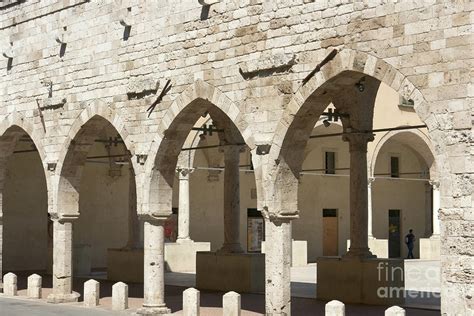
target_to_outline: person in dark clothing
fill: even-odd
[[[408,248],[408,254],[407,259],[414,259],[413,251],[415,239],[415,236],[412,229],[410,229],[408,234],[405,237],[405,242]]]

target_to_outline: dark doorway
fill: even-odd
[[[389,210],[389,223],[388,227],[389,231],[389,258],[397,258],[401,257],[401,251],[400,246],[401,242],[400,230],[401,232],[400,217],[400,210]]]

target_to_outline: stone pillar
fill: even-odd
[[[441,197],[440,193],[439,186],[440,185],[438,181],[430,181],[430,183],[432,187],[432,211],[433,213],[432,218],[433,236],[439,236],[440,232],[439,211],[440,207]]]
[[[345,307],[344,303],[341,302],[336,300],[332,300],[325,305],[325,316],[345,316]]]
[[[243,253],[240,242],[240,186],[239,171],[240,153],[243,146],[234,145],[224,147],[225,164],[224,177],[224,243],[220,251],[222,252],[235,253]]]
[[[53,218],[53,282],[53,290],[47,299],[49,303],[77,302],[79,294],[72,291],[72,261],[73,227],[74,220],[77,219],[77,215],[75,216],[59,217]]]
[[[28,276],[27,283],[27,295],[29,298],[38,299],[42,298],[42,277],[36,274],[35,274]]]
[[[3,294],[7,295],[8,296],[16,296],[17,294],[17,277],[14,273],[8,272],[3,278],[4,287],[3,290]]]
[[[189,181],[189,175],[193,170],[189,168],[178,168],[177,171],[179,175],[179,194],[178,217],[178,232],[177,243],[190,242],[192,241],[190,237],[190,204]]]
[[[170,313],[170,309],[166,307],[165,301],[164,268],[164,226],[166,218],[154,218],[150,216],[144,218],[144,298],[143,307],[136,312],[143,315],[154,315]]]
[[[99,305],[100,293],[100,283],[97,281],[92,279],[87,281],[84,284],[84,306],[89,307],[94,307]]]
[[[373,134],[351,132],[343,135],[343,140],[349,142],[350,160],[350,235],[351,245],[346,257],[354,257],[361,258],[373,256],[369,249],[368,244],[368,184],[367,161],[367,144],[374,139]]]
[[[125,310],[128,309],[128,285],[122,282],[116,282],[112,287],[112,310],[117,311]]]
[[[230,316],[240,316],[241,314],[241,298],[240,294],[237,293],[232,291],[227,293],[223,296],[223,315]]]
[[[393,306],[387,309],[386,308],[384,315],[387,316],[405,316],[406,314],[405,310],[402,308],[398,306]]]
[[[291,258],[292,228],[291,219],[283,218],[265,218],[265,234],[266,238],[265,249],[265,295],[266,315],[281,315],[289,316],[291,313],[291,281],[290,276]]]
[[[188,290],[183,291],[183,316],[199,316],[200,314],[200,293],[197,289],[191,288],[186,289]]]
[[[372,229],[373,223],[373,218],[372,199],[372,184],[375,180],[375,178],[371,177],[369,178],[368,179],[368,225],[368,236],[369,238],[373,238],[373,227]]]

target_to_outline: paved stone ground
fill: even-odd
[[[0,297],[0,315],[10,316],[37,315],[45,316],[54,315],[117,315],[117,312],[111,312],[107,310],[111,304],[111,289],[113,282],[101,280],[101,292],[100,309],[85,309],[81,307],[81,303],[61,305],[51,305],[42,300],[33,301],[26,299],[26,278],[31,273],[18,273],[18,284],[20,298],[8,298]],[[292,268],[292,291],[293,295],[292,304],[292,315],[324,315],[324,308],[325,302],[314,299],[316,291],[316,266],[312,264],[305,267]],[[412,260],[406,263],[406,274],[412,277],[406,283],[407,289],[417,294],[439,287],[439,262],[431,261]],[[180,315],[182,308],[182,291],[194,284],[195,278],[194,274],[176,273],[166,274],[166,300],[167,304],[175,315]],[[207,316],[222,315],[221,305],[223,293],[215,292],[201,292],[201,315]],[[407,303],[407,307],[417,306],[423,308],[407,308],[407,315],[433,316],[439,314],[439,300],[433,299],[425,300],[413,299]],[[247,316],[260,315],[264,313],[264,296],[260,294],[243,294],[242,299],[243,315]],[[347,315],[382,315],[387,306],[346,305]],[[128,312],[132,312],[141,306],[143,294],[142,284],[138,283],[129,284],[130,308]],[[43,295],[45,298],[51,290],[51,277],[45,276],[43,282]],[[82,285],[88,278],[74,278],[75,291],[82,295]],[[101,275],[97,274],[95,278],[100,279]]]

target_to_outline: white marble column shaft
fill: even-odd
[[[433,214],[432,217],[433,223],[432,221],[433,229],[433,235],[437,236],[441,233],[440,232],[439,212],[441,200],[441,196],[439,188],[439,182],[437,181],[429,181],[432,186],[432,210]]]
[[[373,238],[373,218],[372,199],[372,185],[375,179],[376,178],[371,177],[369,178],[368,179],[368,193],[367,191],[368,199],[368,236],[369,238]]]
[[[177,243],[189,242],[192,241],[190,237],[190,199],[189,180],[192,169],[188,168],[181,168],[177,170],[179,175],[179,195],[178,218],[178,230]]]

